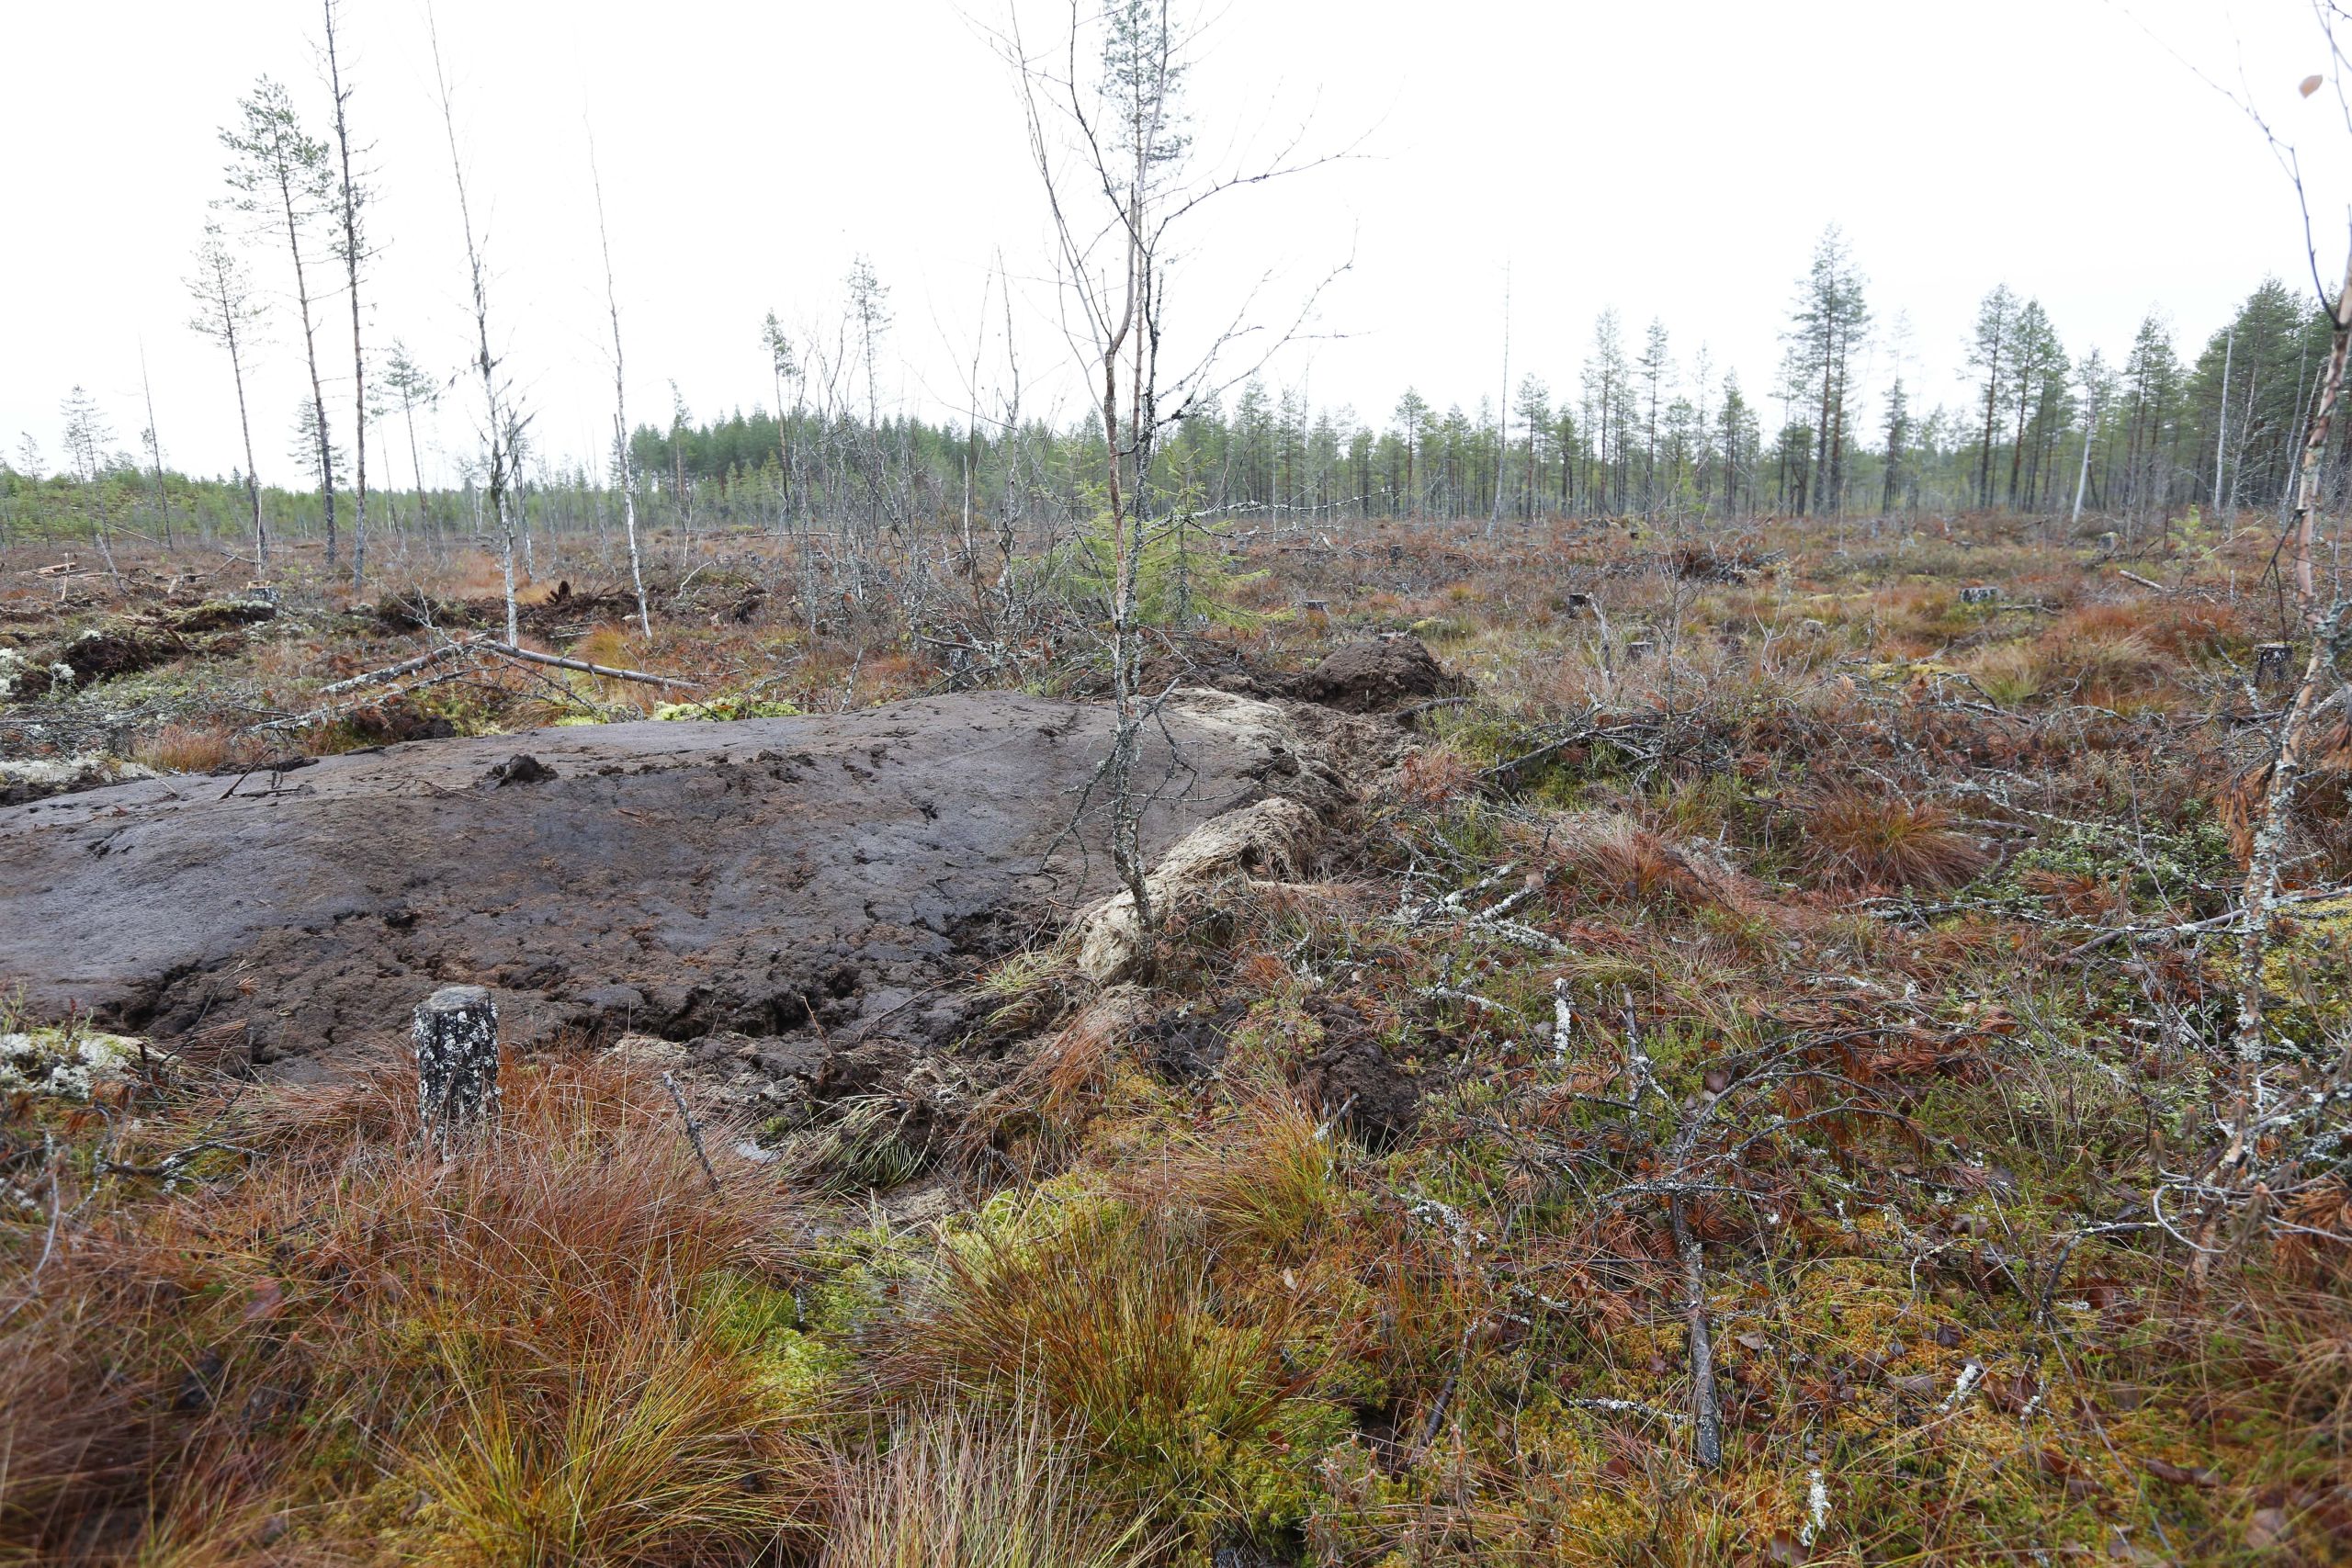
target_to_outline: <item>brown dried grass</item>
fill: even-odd
[[[213,1183],[164,1202],[127,1196],[59,1257],[43,1281],[40,1308],[7,1325],[0,1385],[0,1540],[51,1561],[92,1561],[167,1544],[199,1493],[230,1471],[298,1512],[295,1540],[347,1562],[409,1554],[457,1564],[691,1562],[749,1553],[820,1515],[831,1483],[797,1410],[767,1381],[744,1375],[711,1282],[781,1271],[779,1190],[751,1174],[711,1192],[659,1088],[626,1064],[594,1060],[510,1068],[497,1136],[447,1164],[422,1149],[411,1077],[392,1066],[334,1085],[280,1091],[232,1110],[218,1100],[151,1121],[140,1164],[202,1126],[252,1152],[190,1168]]]
[[[1871,793],[1848,784],[1816,791],[1802,807],[1805,856],[1814,872],[1826,881],[1852,887],[1948,889],[1970,880],[1990,863],[1991,855],[1957,812],[1936,802],[1912,799],[1892,792]]]

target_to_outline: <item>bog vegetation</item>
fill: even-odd
[[[616,428],[601,473],[541,452],[493,345],[493,294],[455,171],[471,266],[466,480],[427,483],[409,422],[447,380],[353,336],[346,410],[328,406],[323,301],[356,300],[368,257],[338,73],[329,142],[265,82],[225,132],[233,195],[199,259],[201,319],[241,391],[257,259],[289,272],[311,367],[300,492],[202,478],[115,454],[102,410],[68,398],[63,472],[26,448],[0,479],[0,801],[148,773],[238,775],[386,742],[638,718],[741,721],[986,686],[1113,702],[1124,746],[1178,683],[1268,689],[1352,640],[1419,637],[1464,683],[1391,715],[1408,740],[1311,858],[1149,908],[1136,841],[1113,846],[1147,949],[1118,985],[1093,984],[1053,931],[969,977],[984,1006],[955,1053],[973,1072],[755,1112],[713,1099],[664,1042],[577,1038],[508,1059],[496,1124],[454,1151],[421,1136],[413,1066],[390,1050],[303,1084],[258,1071],[235,1021],[157,1041],[0,1006],[0,1561],[106,1564],[1104,1565],[2337,1561],[2352,1555],[2352,736],[2335,669],[2346,630],[2318,521],[2344,484],[2335,404],[2352,320],[2266,283],[2188,364],[2154,320],[2118,362],[2066,355],[2039,306],[1994,289],[1974,338],[1981,402],[1917,416],[1898,385],[1865,440],[1848,378],[1873,311],[1834,232],[1804,275],[1781,381],[1761,403],[1604,316],[1572,397],[1527,378],[1508,409],[1438,411],[1411,392],[1380,428],[1256,380],[1228,355],[1157,380],[1165,216],[1216,191],[1182,185],[1182,56],[1163,10],[1122,3],[1097,22],[1088,91],[1012,51],[1046,189],[1109,203],[1107,254],[1062,232],[1102,416],[1057,423],[1007,396],[953,423],[877,407],[872,368],[888,294],[862,266],[831,356],[767,323],[776,410]],[[1078,179],[1054,126],[1112,107]]]
[[[2248,788],[2278,688],[2251,683],[2279,610],[2248,592],[2265,541],[2191,525],[2130,555],[1992,514],[1885,530],[1842,551],[1792,524],[1731,533],[1624,523],[1381,528],[1359,540],[1204,544],[1229,615],[1165,628],[1168,675],[1294,669],[1351,637],[1412,631],[1477,688],[1413,716],[1419,745],[1301,881],[1227,888],[1218,919],[1170,929],[1152,982],[1091,994],[1052,942],[978,977],[991,1007],[967,1050],[1008,1065],[991,1096],[957,1111],[848,1100],[795,1124],[713,1124],[714,1192],[646,1060],[586,1044],[510,1062],[504,1120],[484,1158],[442,1164],[415,1137],[413,1077],[396,1060],[322,1089],[256,1084],[229,1040],[84,1044],[46,1020],[11,1023],[13,1228],[0,1529],[26,1562],[876,1562],[1968,1560],[2031,1550],[2191,1562],[2345,1550],[2348,1377],[2342,1125],[2346,750],[2314,762],[2267,956],[2261,1196],[2214,1209],[2233,1088],[2233,922]],[[103,572],[13,599],[9,635],[27,648],[180,637],[153,664],[11,704],[15,733],[79,731],[162,771],[243,768],[266,751],[683,710],[696,716],[870,703],[982,678],[1081,693],[1102,679],[1077,607],[998,673],[956,670],[960,643],[837,615],[808,628],[788,548],[749,530],[707,536],[695,570],[654,576],[650,639],[589,535],[550,536],[544,565],[587,587],[530,592],[535,641],[691,682],[685,693],[482,657],[396,679],[342,709],[316,690],[428,644],[403,609],[496,621],[495,568],[467,556],[404,598],[349,607],[291,570],[277,617],[198,635],[162,629],[203,613],[195,558],[123,558],[128,604]],[[1713,1416],[1693,1382],[1694,1313],[1712,1349]]]

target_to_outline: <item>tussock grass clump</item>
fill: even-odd
[[[2034,651],[2044,673],[2045,688],[2064,687],[2079,700],[2112,706],[2118,698],[2144,693],[2176,667],[2176,660],[2135,617],[2116,614],[2114,605],[2073,612],[2040,637]]]
[[[35,1308],[14,1318],[0,1390],[0,1516],[12,1538],[59,1559],[145,1551],[183,1540],[198,1503],[228,1475],[270,1505],[271,1540],[340,1562],[405,1556],[458,1564],[658,1563],[752,1552],[821,1516],[831,1481],[813,1439],[817,1409],[731,1335],[707,1282],[782,1269],[777,1188],[741,1179],[714,1194],[666,1113],[663,1091],[624,1063],[518,1064],[506,1076],[503,1121],[487,1146],[445,1164],[422,1146],[411,1071],[392,1066],[342,1084],[203,1101],[141,1123],[157,1150],[204,1134],[237,1146],[187,1168],[204,1185],[166,1197],[119,1192],[119,1207],[51,1262]]]
[[[1082,1458],[1053,1436],[1040,1416],[1016,1407],[1001,1419],[985,1417],[948,1404],[903,1414],[889,1428],[881,1449],[845,1471],[845,1494],[820,1561],[820,1568],[1143,1568],[1159,1559],[1160,1539],[1148,1528],[1148,1519],[1110,1506],[1089,1488]]]
[[[1282,1104],[1264,1111],[1246,1131],[1192,1172],[1188,1186],[1213,1235],[1227,1247],[1249,1250],[1277,1261],[1302,1256],[1320,1235],[1344,1220],[1330,1132],[1296,1104]],[[1237,1130],[1220,1130],[1220,1143]]]
[[[1985,695],[1999,705],[2014,707],[2028,702],[2041,693],[2051,675],[2046,664],[2032,648],[2018,643],[2001,643],[1977,652],[1962,666]]]
[[[1690,908],[1743,903],[1742,881],[1721,864],[1711,864],[1622,814],[1589,811],[1566,818],[1552,839],[1561,878],[1576,895],[1601,903],[1619,901],[1644,904],[1670,899]]]
[[[1990,854],[1958,813],[1938,803],[1848,786],[1831,786],[1814,795],[1803,807],[1804,827],[1809,858],[1817,875],[1850,886],[1944,890],[1967,882],[1989,864]]]
[[[131,747],[131,759],[161,772],[181,773],[205,773],[226,763],[235,749],[235,741],[224,726],[171,721]]]
[[[1024,1401],[1081,1439],[1105,1480],[1136,1506],[1165,1509],[1164,1518],[1195,1540],[1280,1530],[1295,1524],[1308,1506],[1312,1459],[1346,1424],[1324,1388],[1347,1328],[1324,1319],[1281,1282],[1229,1272],[1198,1245],[1181,1215],[1106,1201],[1061,1206],[1043,1228],[982,1233],[944,1255],[933,1299],[899,1332],[885,1375],[903,1388],[971,1388],[1006,1410]]]

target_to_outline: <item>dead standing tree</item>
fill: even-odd
[[[510,389],[499,375],[501,360],[492,353],[487,297],[487,271],[482,244],[477,241],[455,127],[453,96],[441,57],[432,11],[427,7],[428,29],[469,268],[469,295],[477,337],[476,365],[480,371],[485,401],[486,480],[493,516],[499,529],[507,644],[520,645],[520,630],[514,576],[515,532],[512,493],[515,448],[526,421],[513,409]]]
[[[1139,569],[1161,526],[1149,489],[1159,434],[1228,386],[1254,374],[1279,347],[1295,338],[1336,270],[1311,290],[1288,331],[1270,333],[1237,314],[1180,373],[1161,365],[1166,287],[1178,235],[1218,196],[1319,165],[1339,154],[1299,159],[1296,137],[1262,167],[1243,173],[1195,174],[1182,89],[1191,65],[1188,28],[1172,16],[1169,0],[1104,0],[1091,20],[1080,0],[1070,0],[1061,37],[1051,51],[1032,54],[1013,10],[999,46],[1015,72],[1032,161],[1046,195],[1055,244],[1064,333],[1093,390],[1104,445],[1104,524],[1110,555],[1108,650],[1114,710],[1111,751],[1097,774],[1108,794],[1114,869],[1133,903],[1147,964],[1156,943],[1156,921],[1138,837],[1145,799],[1136,784],[1142,737],[1159,705],[1142,690]],[[1228,374],[1227,363],[1245,342],[1252,347],[1249,367]]]
[[[311,406],[315,426],[316,460],[322,501],[327,561],[332,567],[337,559],[337,523],[331,437],[318,359],[313,303],[303,243],[320,217],[331,206],[333,183],[326,146],[304,132],[289,95],[283,85],[265,75],[240,103],[239,123],[220,132],[220,141],[232,156],[225,175],[234,194],[227,205],[272,229],[282,220],[292,268],[311,384]]]
[[[345,267],[351,320],[354,363],[354,479],[351,581],[355,594],[361,591],[364,580],[368,514],[366,429],[368,417],[359,281],[361,265],[366,256],[359,215],[369,193],[355,176],[348,110],[351,91],[343,75],[339,45],[340,0],[322,0],[324,18],[323,50],[333,103],[339,177],[333,182],[336,226],[333,247]],[[329,561],[334,558],[333,503],[329,497]]]
[[[231,360],[245,452],[245,483],[255,551],[255,576],[266,574],[267,536],[263,518],[259,484],[254,467],[244,376],[244,355],[254,344],[260,315],[244,266],[230,246],[218,221],[208,221],[196,260],[196,269],[185,284],[199,307],[189,324],[192,330],[221,344]]]
[[[641,634],[650,640],[650,616],[642,574],[636,512],[636,488],[626,413],[625,376],[619,313],[609,250],[609,239],[592,131],[589,138],[590,166],[599,228],[600,255],[604,265],[612,332],[616,401],[615,423],[615,483],[621,495],[626,539]]]
[[[2352,345],[2352,240],[2342,282],[2331,297],[2321,273],[2299,154],[2293,143],[2281,138],[2250,99],[2219,88],[2242,108],[2262,133],[2294,189],[2303,221],[2313,288],[2331,326],[2331,345],[2309,413],[2297,473],[2294,507],[2285,542],[2292,552],[2298,620],[2311,645],[2302,674],[2278,721],[2274,756],[2254,780],[2259,796],[2249,815],[2249,851],[2239,913],[2234,1074],[2226,1140],[2199,1177],[2177,1183],[2204,1205],[2191,1272],[2201,1280],[2228,1248],[2220,1245],[2226,1217],[2253,1207],[2236,1234],[2249,1235],[2272,1203],[2292,1194],[2308,1173],[2299,1157],[2263,1168],[2265,1138],[2277,1143],[2283,1106],[2307,1099],[2328,1117],[2341,1116],[2352,1047],[2320,1089],[2301,1095],[2267,1079],[2273,1053],[2267,1021],[2267,964],[2272,925],[2278,914],[2297,789],[2304,771],[2315,718],[2340,697],[2339,662],[2352,638],[2352,600],[2337,581],[2323,604],[2315,577],[2314,550],[2321,481]],[[2328,55],[2329,69],[2301,83],[2303,100],[2331,85],[2347,138],[2352,138],[2352,98],[2344,81],[2349,61],[2340,28],[2352,18],[2332,0],[2315,0],[2313,10]],[[2165,1179],[2150,1201],[2159,1224]]]

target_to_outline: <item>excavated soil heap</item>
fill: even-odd
[[[1283,691],[1285,695],[1351,713],[1364,714],[1391,711],[1421,702],[1465,694],[1471,687],[1466,679],[1448,674],[1418,637],[1397,634],[1343,646],[1306,672],[1293,679]]]
[[[937,1043],[959,1030],[967,1005],[955,987],[979,959],[1018,944],[1110,887],[1102,791],[1090,786],[1108,747],[1109,714],[1100,707],[996,693],[914,700],[840,716],[562,728],[517,736],[406,743],[237,780],[165,777],[0,810],[0,980],[44,1015],[84,1008],[112,1026],[168,1038],[231,1032],[257,1063],[322,1058],[402,1032],[412,1006],[443,984],[483,984],[495,994],[509,1040],[644,1032],[681,1041],[729,1034],[804,1039],[834,1051],[867,1039]],[[1140,778],[1156,791],[1141,836],[1152,857],[1208,818],[1279,795],[1327,810],[1346,795],[1314,739],[1312,713],[1212,692],[1183,692],[1166,707],[1168,739],[1151,729]]]

